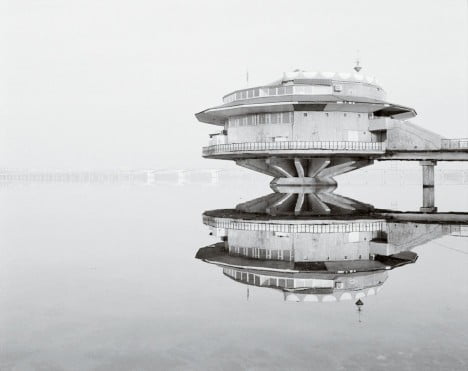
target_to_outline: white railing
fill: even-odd
[[[442,149],[449,150],[453,150],[468,149],[468,138],[462,138],[460,139],[442,139],[441,143],[442,147]]]
[[[260,151],[281,150],[326,150],[331,151],[335,150],[350,151],[363,151],[382,152],[385,150],[385,146],[383,142],[367,142],[345,141],[286,141],[282,142],[259,142],[237,143],[214,145],[203,147],[203,156],[223,153]]]
[[[385,222],[381,221],[346,221],[327,224],[317,222],[313,220],[302,223],[290,223],[292,224],[282,223],[258,222],[254,220],[250,221],[219,217],[215,217],[207,215],[203,215],[203,223],[214,228],[237,230],[264,231],[291,233],[316,233],[320,234],[329,233],[369,232],[378,231],[382,231],[385,227]]]

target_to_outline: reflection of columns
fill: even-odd
[[[211,184],[218,184],[219,182],[219,171],[221,170],[213,169],[211,171],[210,169],[211,177]]]
[[[180,185],[185,184],[186,181],[185,172],[184,170],[178,170],[176,171],[178,176],[177,184]]]
[[[437,208],[435,207],[434,186],[434,167],[437,163],[437,161],[431,160],[424,161],[420,161],[420,165],[422,166],[423,188],[423,205],[420,209],[421,212],[436,212]]]
[[[151,184],[155,183],[156,178],[155,175],[155,171],[153,170],[147,170],[145,171],[146,175],[146,184]]]

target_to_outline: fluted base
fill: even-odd
[[[275,187],[291,187],[332,186],[337,184],[334,177],[359,168],[372,164],[374,160],[365,158],[353,157],[325,157],[309,158],[299,157],[285,158],[270,157],[266,158],[236,160],[237,165],[275,177],[271,183],[271,187],[276,190]],[[297,190],[291,190],[291,192],[297,192]]]

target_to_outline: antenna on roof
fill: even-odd
[[[246,85],[248,88],[249,84],[249,72],[247,67],[246,72]]]
[[[358,49],[357,54],[356,63],[354,69],[358,74],[361,71],[362,67],[360,66],[360,62],[359,51]]]

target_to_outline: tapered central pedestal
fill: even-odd
[[[244,159],[235,161],[237,164],[246,168],[272,176],[275,179],[270,183],[273,189],[278,186],[287,187],[331,186],[336,184],[334,177],[359,168],[372,164],[374,160],[360,157],[316,157],[312,158],[300,157],[268,157],[266,158]]]

